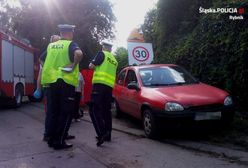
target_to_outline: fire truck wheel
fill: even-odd
[[[15,90],[15,94],[14,103],[15,107],[20,107],[22,103],[23,92],[23,88],[19,85],[17,85]]]

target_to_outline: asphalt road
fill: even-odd
[[[76,135],[76,139],[69,141],[75,145],[72,149],[55,151],[47,146],[42,140],[42,136],[44,128],[44,120],[45,114],[41,103],[26,103],[21,108],[15,109],[0,108],[0,115],[0,168],[82,168],[99,168],[103,167],[112,168],[195,168],[207,168],[211,167],[222,168],[247,167],[247,165],[242,163],[236,162],[226,158],[182,147],[179,145],[147,139],[142,136],[142,131],[128,124],[114,120],[115,128],[112,135],[112,142],[108,143],[104,143],[102,147],[96,147],[94,128],[86,114],[84,121],[73,123],[70,130],[70,134]]]

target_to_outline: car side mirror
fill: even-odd
[[[128,84],[127,87],[129,89],[130,89],[134,90],[139,91],[140,89],[137,83],[136,82],[132,82]]]

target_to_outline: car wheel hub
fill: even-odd
[[[151,130],[151,117],[149,115],[145,114],[144,121],[144,128],[147,134],[150,134]]]

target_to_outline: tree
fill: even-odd
[[[155,8],[147,12],[143,25],[141,25],[141,28],[146,42],[152,43],[153,44],[153,48],[156,52],[157,48],[157,43],[156,39],[157,35],[157,23],[158,25],[157,20],[158,18],[157,13],[157,9]]]
[[[186,68],[202,81],[226,90],[232,95],[238,107],[242,107],[248,109],[246,105],[248,102],[248,93],[243,91],[248,89],[248,62],[247,57],[248,49],[248,45],[247,41],[248,37],[248,33],[247,29],[248,25],[247,19],[248,15],[246,11],[242,16],[245,18],[242,20],[230,20],[229,17],[232,14],[223,14],[219,13],[211,14],[199,14],[199,8],[202,7],[206,9],[211,8],[215,9],[220,7],[225,8],[242,8],[247,9],[248,5],[248,1],[243,1],[239,0],[235,1],[229,1],[213,0],[209,1],[205,0],[159,0],[158,3],[157,8],[147,14],[147,17],[143,25],[143,29],[145,38],[151,40],[154,46],[154,52],[156,56],[155,63],[176,63]]]
[[[85,64],[85,66],[88,65],[88,60],[100,49],[99,43],[102,39],[109,38],[113,38],[114,36],[113,32],[114,28],[115,17],[112,11],[112,6],[108,0],[54,0],[46,1],[20,0],[20,6],[17,11],[11,11],[7,10],[2,12],[7,19],[6,20],[11,20],[11,24],[9,25],[9,29],[13,29],[13,32],[17,34],[30,40],[32,45],[37,48],[44,50],[49,42],[49,37],[53,34],[58,34],[57,25],[65,23],[70,24],[75,24],[76,26],[74,39],[79,45],[83,51],[87,56],[83,61]],[[3,3],[7,0],[1,0],[4,7],[10,9],[8,3]]]
[[[15,34],[14,29],[14,23],[13,18],[18,16],[20,12],[20,8],[18,8],[15,6],[10,5],[7,0],[0,0],[0,30],[5,32],[8,33]]]
[[[118,47],[120,48],[117,48],[114,54],[118,62],[118,67],[117,72],[118,72],[123,68],[127,66],[128,66],[128,53],[127,49],[123,47]]]

